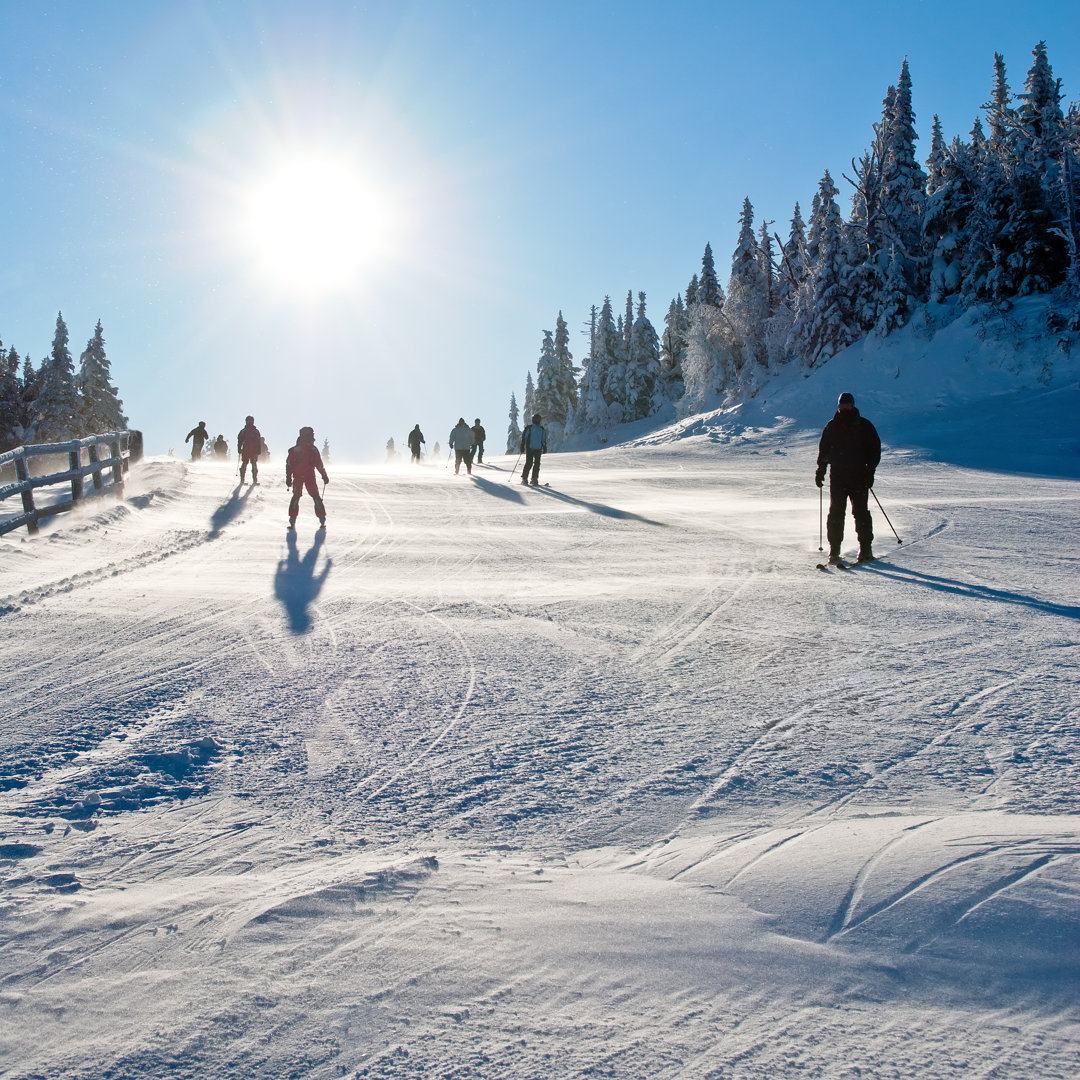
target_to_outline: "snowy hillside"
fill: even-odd
[[[132,471],[126,502],[57,521],[38,538],[0,538],[0,611],[5,689],[0,737],[0,1072],[5,1078],[294,1077],[1075,1077],[1080,1040],[1080,777],[1077,770],[1080,487],[1076,478],[1076,373],[1061,350],[1047,378],[1041,348],[974,350],[974,327],[928,345],[916,334],[850,350],[812,378],[777,386],[747,408],[681,424],[616,448],[546,457],[539,489],[522,489],[500,457],[468,479],[442,467],[331,468],[325,538],[306,503],[296,537],[287,537],[280,461],[263,470],[263,486],[238,488],[230,467],[151,458]],[[881,563],[820,573],[814,436],[848,388],[887,442],[875,490],[904,542],[899,546],[873,503]]]

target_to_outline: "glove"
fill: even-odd
[[[873,470],[868,470],[864,477],[865,486],[869,489],[873,487],[874,483],[875,475]]]
[[[819,466],[815,474],[815,483],[819,488],[823,487],[824,480],[826,473],[826,466]]]
[[[292,484],[291,478],[287,476],[285,480],[285,483],[287,488],[291,488]]]
[[[324,485],[329,483],[329,477],[325,475],[323,477],[323,481]]]

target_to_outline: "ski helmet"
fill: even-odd
[[[533,415],[532,422],[538,424],[541,422],[541,415],[538,413]]]
[[[251,414],[245,417],[245,423],[250,424],[254,424],[254,418]]]
[[[838,401],[838,406],[849,405],[854,406],[854,396],[849,392],[844,392],[840,394]]]

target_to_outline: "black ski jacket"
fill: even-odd
[[[872,486],[874,473],[880,461],[881,445],[879,436],[873,424],[859,414],[858,409],[853,407],[846,415],[838,410],[825,427],[820,440],[817,463],[820,471],[827,465],[831,466],[830,482],[857,487]]]

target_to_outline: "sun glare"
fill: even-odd
[[[392,228],[392,209],[386,195],[376,191],[355,168],[337,160],[306,157],[280,165],[249,190],[240,223],[243,244],[254,256],[258,274],[289,290],[317,294],[353,288],[385,253]]]

